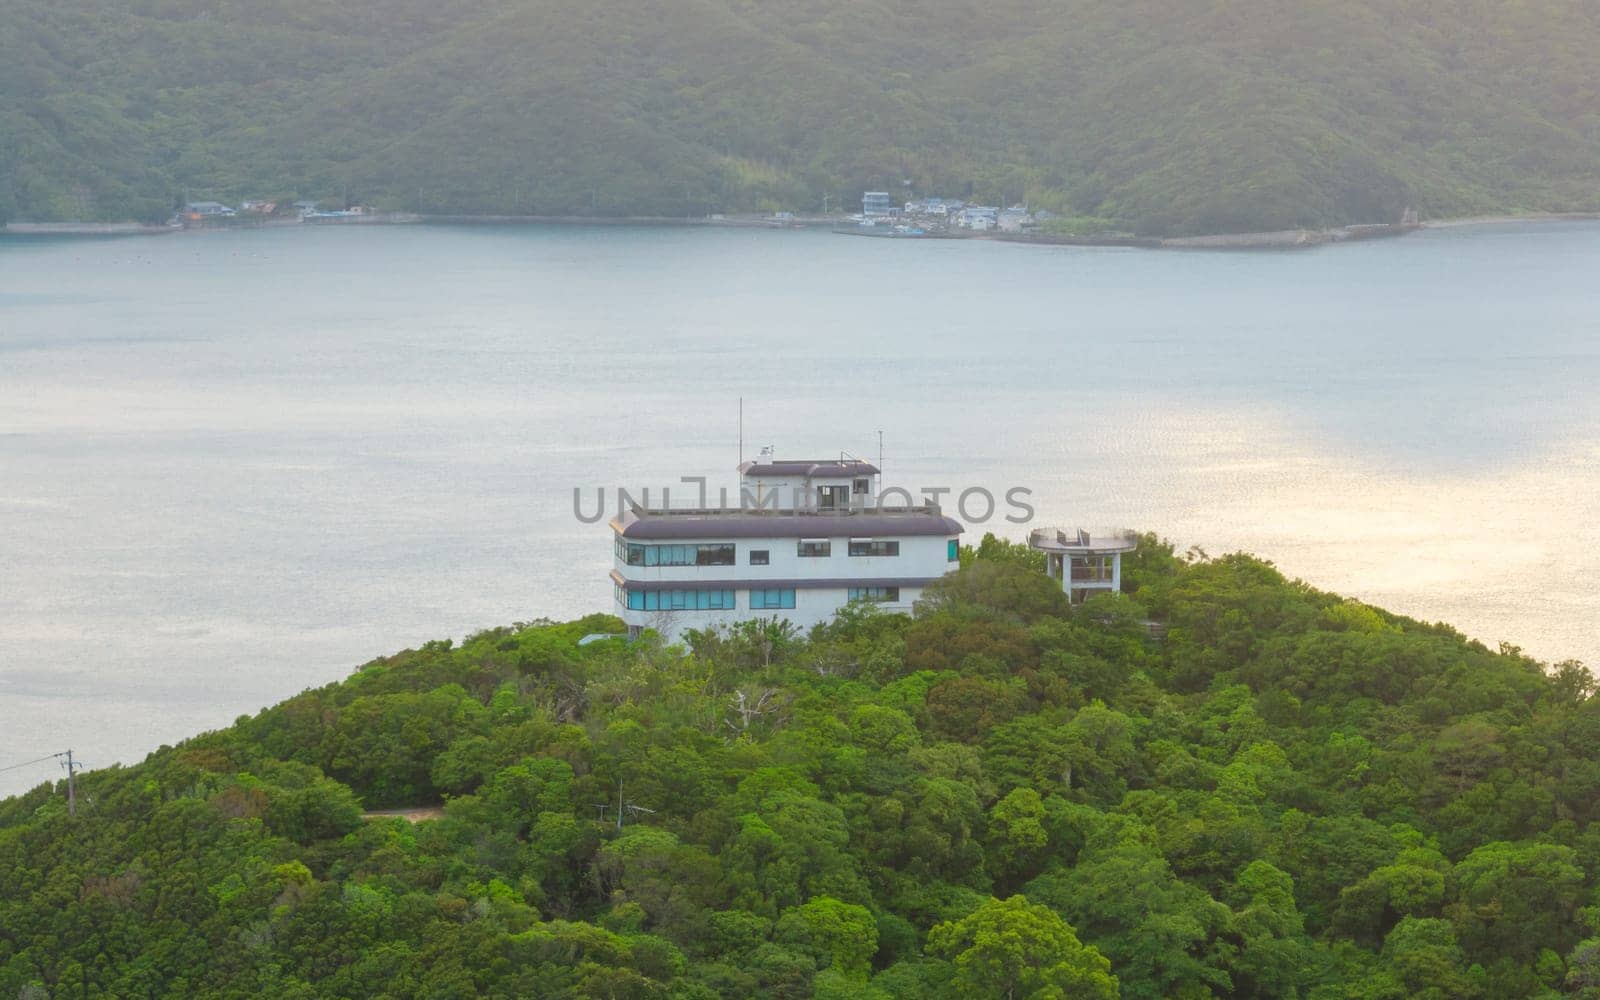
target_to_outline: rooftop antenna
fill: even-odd
[[[879,474],[882,475],[884,455],[883,454],[883,443],[884,433],[882,429],[878,429],[878,464]]]
[[[741,396],[738,401],[738,461],[741,466],[743,463],[743,438],[742,417],[743,409]]]

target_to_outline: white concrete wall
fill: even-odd
[[[869,478],[868,492],[864,495],[850,494],[850,504],[865,507],[876,506],[877,476],[820,476],[812,478],[801,476],[783,476],[757,477],[745,475],[740,478],[741,505],[770,505],[780,509],[815,509],[822,486],[844,486],[852,489],[855,478]],[[745,490],[755,499],[743,500]],[[775,491],[778,497],[775,502],[769,499]],[[807,499],[806,493],[808,489],[812,492]]]
[[[925,577],[938,577],[956,568],[958,563],[947,560],[948,538],[944,536],[895,537],[888,535],[830,536],[831,549],[828,557],[799,557],[796,537],[735,540],[736,564],[729,566],[633,566],[614,556],[614,569],[627,580],[681,582],[689,587],[721,580],[738,580],[750,585],[766,580],[847,578],[853,579]],[[850,537],[896,540],[901,544],[899,556],[848,556]],[[749,551],[765,549],[769,554],[769,565],[749,565]],[[697,540],[674,540],[668,544],[727,544],[727,539],[706,538]],[[832,524],[818,527],[836,530]],[[641,541],[637,544],[661,544]]]
[[[701,589],[719,585],[735,590],[735,609],[680,611],[629,610],[619,601],[613,609],[630,626],[656,628],[675,640],[686,630],[758,618],[783,617],[803,630],[828,620],[848,601],[848,587],[808,588],[796,585],[795,609],[750,609],[748,589],[765,587],[766,581],[930,579],[955,570],[959,564],[947,558],[949,536],[829,536],[830,554],[825,557],[799,557],[797,537],[735,539],[736,565],[710,566],[633,566],[614,556],[614,569],[626,581],[680,584],[682,589]],[[849,556],[850,537],[899,541],[899,556]],[[885,610],[909,612],[923,588],[902,585],[898,602],[880,604]],[[769,565],[749,565],[749,551],[765,549],[769,554]],[[706,538],[697,540],[673,540],[670,544],[727,544],[727,539]]]

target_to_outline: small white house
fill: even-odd
[[[780,617],[803,629],[831,620],[838,610],[854,601],[869,601],[895,611],[909,611],[926,586],[957,567],[961,525],[932,504],[885,504],[879,503],[878,468],[861,460],[749,461],[740,466],[740,505],[722,508],[632,508],[611,521],[615,551],[611,576],[616,610],[633,637],[649,627],[674,640],[685,632],[757,618]]]

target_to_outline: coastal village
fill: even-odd
[[[168,220],[168,228],[183,229],[233,227],[271,224],[329,224],[419,222],[421,217],[412,213],[379,212],[362,205],[355,205],[340,209],[326,209],[317,200],[299,200],[291,204],[264,200],[243,200],[237,208],[218,201],[203,200],[188,202]]]
[[[1023,203],[1006,207],[976,204],[953,198],[930,197],[895,203],[885,191],[864,191],[860,213],[804,216],[785,210],[762,216],[713,214],[702,220],[684,219],[685,223],[736,225],[758,224],[800,228],[822,223],[845,231],[852,226],[867,235],[890,236],[942,236],[993,233],[1028,234],[1053,217],[1047,210],[1030,211]],[[209,228],[291,223],[327,224],[424,221],[424,217],[416,213],[379,211],[359,204],[339,209],[323,208],[324,202],[303,199],[290,203],[247,198],[236,207],[216,200],[187,201],[168,221],[168,228]],[[521,221],[514,217],[482,217],[484,222]],[[452,218],[441,221],[468,222],[474,217]]]
[[[1026,204],[1016,204],[1005,208],[937,197],[914,199],[898,205],[886,191],[865,191],[862,196],[862,211],[854,219],[862,229],[886,229],[900,235],[934,235],[954,232],[977,233],[995,232],[1016,233],[1029,232],[1054,217],[1047,209],[1030,212]]]
[[[69,222],[10,222],[0,230],[11,235],[105,235],[297,225],[361,225],[430,223],[464,225],[570,224],[575,225],[652,225],[802,229],[826,228],[837,234],[894,239],[973,239],[1034,244],[1189,249],[1295,249],[1342,242],[1400,236],[1422,227],[1417,212],[1409,207],[1395,223],[1356,224],[1319,230],[1301,229],[1272,232],[1163,237],[1113,231],[1082,233],[1051,225],[1059,217],[1048,210],[1023,203],[992,205],[934,195],[897,201],[887,190],[863,191],[858,212],[806,213],[784,210],[761,213],[715,213],[701,216],[641,217],[510,215],[438,215],[386,210],[338,199],[263,200],[246,198],[233,205],[217,200],[188,200],[162,224]]]
[[[849,235],[888,238],[934,239],[985,238],[1016,242],[1081,245],[1214,249],[1307,247],[1328,243],[1399,236],[1421,227],[1417,211],[1408,207],[1396,223],[1358,224],[1322,230],[1305,230],[1168,238],[1144,237],[1128,232],[1071,233],[1050,231],[1048,224],[1056,215],[1044,209],[1031,210],[1025,202],[1003,207],[930,196],[898,203],[885,191],[863,191],[861,212],[850,216],[851,225],[835,226],[834,232]],[[776,222],[783,225],[786,213],[777,213]]]

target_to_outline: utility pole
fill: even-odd
[[[68,794],[69,816],[76,817],[75,772],[84,766],[73,759],[73,751],[69,750],[46,755],[32,760],[0,767],[0,771],[6,772],[18,769],[47,763],[52,760],[58,760],[68,773]]]
[[[75,806],[75,772],[82,766],[75,763],[73,757],[73,751],[69,749],[54,756],[65,758],[63,765],[68,771],[67,781],[68,789],[69,817],[75,818],[76,813]]]

